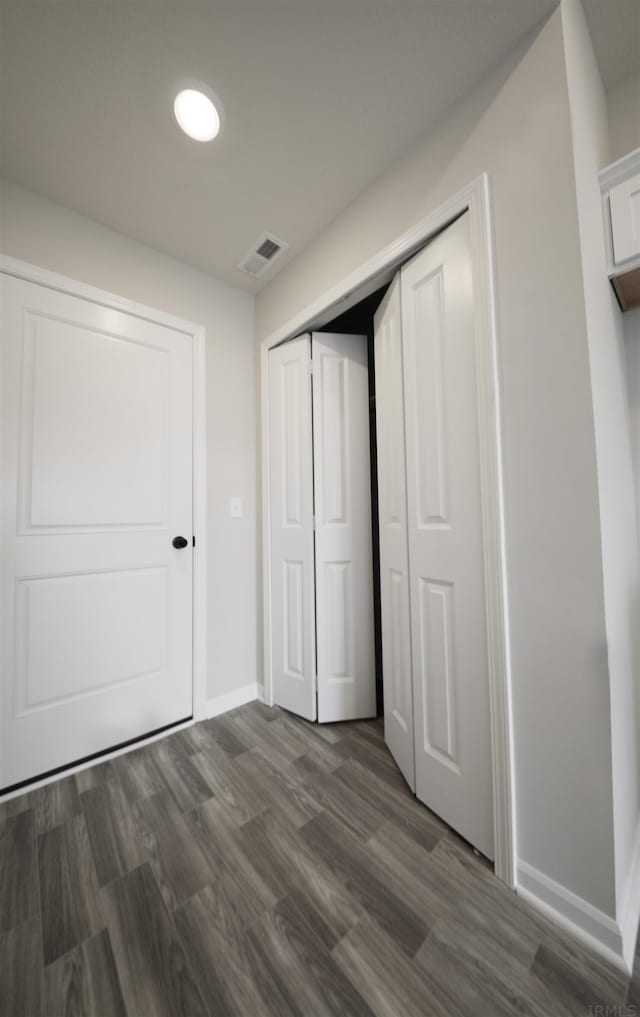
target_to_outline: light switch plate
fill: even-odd
[[[243,506],[242,497],[238,496],[234,496],[230,498],[230,516],[233,518],[241,518],[243,515]]]

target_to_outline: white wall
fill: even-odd
[[[640,540],[640,308],[625,313],[624,317],[630,421],[636,497],[636,506],[638,535]]]
[[[609,141],[606,97],[582,6],[574,0],[563,0],[562,7],[573,143],[596,441],[611,709],[617,916],[622,916],[640,811],[640,746],[637,684],[638,674],[638,631],[640,623],[640,572],[637,535],[623,318],[607,276],[604,229],[598,170],[609,163]]]
[[[610,150],[610,161],[614,162],[630,152],[640,147],[640,69],[634,73],[626,77],[611,90],[607,95]]]
[[[515,731],[518,854],[520,859],[611,917],[615,911],[609,697],[594,429],[561,15],[557,9],[537,36],[509,58],[465,100],[460,103],[410,153],[376,181],[257,296],[257,340],[263,340],[481,172],[489,172],[493,197],[499,312]]]
[[[208,545],[208,695],[210,699],[256,681],[257,602],[256,597],[256,370],[254,352],[254,302],[253,297],[4,180],[0,188],[0,251],[23,260],[206,326],[207,339]],[[228,507],[229,495],[242,495],[246,502],[244,519],[230,519]]]

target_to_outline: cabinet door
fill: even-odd
[[[315,592],[313,524],[313,472],[310,357],[310,335],[304,335],[271,351],[269,355],[269,385],[270,405],[269,426],[271,559],[270,563],[272,660],[274,703],[310,720],[316,720],[315,669]]]
[[[315,535],[317,640],[318,718],[322,723],[372,717],[376,715],[373,603],[368,376],[367,339],[363,335],[314,333],[312,337],[314,468],[316,531]]]
[[[609,195],[614,257],[615,265],[640,255],[640,173],[612,188]]]

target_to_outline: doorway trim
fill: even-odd
[[[207,560],[206,461],[206,368],[205,346],[206,329],[202,326],[151,307],[122,297],[4,254],[0,254],[0,273],[11,276],[98,304],[180,332],[190,337],[192,342],[193,507],[193,532],[197,539],[193,549],[192,682],[192,699],[193,721],[206,719],[207,687],[207,583],[206,564]]]
[[[303,332],[315,330],[389,281],[402,264],[467,209],[470,215],[471,248],[475,287],[474,314],[476,334],[478,410],[489,677],[491,729],[495,860],[495,874],[512,889],[515,885],[516,834],[510,651],[500,395],[499,351],[497,325],[494,243],[489,178],[485,172],[403,233],[262,341],[260,351],[261,393],[263,589],[264,659],[265,702],[273,706],[271,635],[269,401],[269,350]]]

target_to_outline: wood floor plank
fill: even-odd
[[[271,805],[275,807],[280,813],[293,827],[298,828],[320,812],[322,808],[310,797],[302,782],[291,768],[284,767],[276,768],[261,749],[256,749],[237,759],[237,764],[254,783],[257,789]]]
[[[79,794],[96,787],[108,781],[117,779],[117,772],[112,760],[107,760],[103,762],[79,771],[75,774],[75,778]]]
[[[158,741],[148,748],[165,782],[181,811],[185,812],[190,810],[200,803],[212,797],[213,791],[193,763],[190,757],[175,736]]]
[[[42,947],[40,922],[37,916],[14,926],[11,930],[0,934],[0,1017],[49,1017],[43,1007]]]
[[[351,790],[348,785],[336,778],[333,774],[309,765],[312,761],[303,756],[291,763],[291,767],[301,778],[311,798],[318,803],[319,807],[335,816],[353,835],[366,842],[385,822],[385,816],[373,806]]]
[[[212,875],[212,869],[192,831],[170,792],[165,790],[143,800],[138,806],[138,829],[146,852],[167,908],[171,911],[208,883]]]
[[[589,1007],[623,1004],[627,989],[627,980],[623,974],[606,963],[567,939],[554,936],[555,942],[543,942],[538,949],[530,972],[534,983],[544,986],[568,1011],[585,1010]]]
[[[56,1017],[127,1017],[126,1010],[108,932],[104,930],[61,957],[45,969],[45,1012]]]
[[[349,891],[402,949],[408,956],[413,957],[429,933],[429,925],[424,917],[416,912],[410,901],[401,899],[395,891],[398,881],[392,871],[382,866],[366,852],[366,848],[350,836],[343,826],[327,813],[323,813],[306,824],[300,832],[306,843],[344,883]]]
[[[332,956],[345,972],[378,1017],[467,1017],[453,1005],[448,993],[444,992],[416,967],[397,946],[370,917],[366,916],[333,949]],[[488,1014],[484,1015],[474,1011],[474,1017],[495,1017]]]
[[[38,837],[38,861],[44,960],[45,966],[104,928],[105,921],[89,838],[84,820],[81,814]]]
[[[302,750],[300,754],[312,759],[324,769],[330,772],[344,762],[344,757],[333,747],[333,743],[322,737],[320,733],[322,725],[316,725],[304,722],[292,715],[280,711],[277,717],[277,728],[284,731],[289,739],[295,739]]]
[[[229,870],[234,877],[253,896],[262,911],[272,905],[276,899],[284,893],[284,888],[274,888],[266,882],[241,849],[240,838],[240,829],[228,807],[220,800],[213,799],[204,803],[186,817],[194,837],[205,856],[214,878],[223,870]]]
[[[156,760],[149,751],[149,745],[141,748],[133,750],[115,758],[112,762],[118,778],[126,794],[132,802],[138,802],[154,794],[166,789],[166,785]]]
[[[378,751],[387,752],[384,737],[384,722],[382,717],[375,720],[370,720],[356,721],[350,724],[350,733],[371,743]]]
[[[405,786],[400,793],[379,777],[377,773],[368,769],[356,760],[350,759],[334,771],[334,776],[361,797],[363,801],[385,816],[388,821],[393,823],[429,851],[433,849],[447,830],[444,824],[418,802]]]
[[[41,834],[65,822],[74,816],[80,814],[81,809],[78,789],[75,775],[71,775],[37,789],[34,793],[37,834]]]
[[[294,721],[308,727],[312,727],[314,732],[330,744],[335,746],[340,741],[348,735],[348,731],[349,725],[342,723],[312,723],[287,712],[283,710],[281,712]]]
[[[473,886],[477,888],[482,886],[494,878],[493,867],[490,862],[481,855],[474,852],[470,845],[457,836],[454,831],[449,831],[446,836],[441,837],[431,853],[434,864],[440,864],[450,875],[451,879],[466,888]]]
[[[81,804],[91,844],[99,885],[103,886],[140,865],[145,859],[145,854],[136,824],[132,806],[119,782],[111,780],[95,786],[81,795]]]
[[[0,799],[0,825],[6,819],[34,808],[35,807],[34,796],[33,792],[12,796],[14,797]]]
[[[263,720],[269,723],[279,718],[279,711],[275,708],[269,706],[260,700],[256,700],[245,707],[245,712],[248,713],[255,714]]]
[[[171,735],[172,740],[179,744],[182,750],[189,756],[193,756],[194,753],[200,753],[206,750],[210,752],[215,743],[213,738],[206,724],[200,723],[198,724],[192,724],[188,727],[184,727],[181,731],[177,731]],[[221,759],[225,755],[221,753]]]
[[[35,822],[34,811],[30,810],[5,819],[0,828],[0,931],[7,931],[37,914],[39,909]]]
[[[445,896],[448,916],[458,918],[472,934],[486,943],[487,949],[497,949],[505,951],[510,959],[509,966],[522,969],[531,965],[540,942],[546,922],[538,915],[515,893],[506,892],[503,884],[494,877],[460,892],[446,891]],[[442,876],[442,869],[435,868],[435,876],[440,886],[448,887]]]
[[[549,1017],[549,1006],[553,998],[544,991],[537,993],[524,983],[526,976],[513,978],[508,970],[501,969],[496,963],[496,957],[483,950],[472,936],[459,936],[443,923],[435,927],[416,957],[416,965],[445,993],[453,1005],[463,1013],[489,1013],[494,1017],[511,1017],[518,1014],[534,1017]],[[553,1017],[569,1017],[558,1001],[554,1004]]]
[[[363,913],[361,906],[348,892],[340,880],[336,879],[327,866],[318,863],[313,854],[277,813],[269,811],[244,826],[237,834],[237,840],[246,858],[277,898],[285,894],[303,909],[320,942],[329,950],[353,926]]]
[[[217,743],[230,758],[234,758],[250,750],[253,746],[251,742],[243,740],[238,730],[233,723],[233,713],[214,718],[205,722],[207,728]]]
[[[284,766],[301,754],[300,746],[293,743],[277,729],[273,730],[274,724],[265,722],[256,716],[243,714],[242,716],[235,716],[232,722],[235,730],[244,743],[251,746],[251,750],[260,749],[270,760],[273,765],[279,768]]]
[[[347,760],[353,760],[360,763],[369,772],[373,773],[392,788],[404,794],[408,790],[405,781],[393,759],[388,752],[378,748],[370,742],[360,737],[354,732],[350,732],[348,736],[335,743],[335,749]]]
[[[119,979],[128,1014],[149,1017],[204,1017],[207,1013],[200,991],[195,981],[174,925],[167,911],[149,864],[145,864],[110,884],[102,891],[108,919],[108,927]]]
[[[442,885],[439,872],[434,874],[429,852],[425,850],[413,840],[405,835],[392,822],[382,826],[367,843],[367,850],[371,857],[376,860],[382,870],[393,874],[396,893],[403,899],[414,902],[430,926],[448,914],[452,903],[447,894],[446,888]]]
[[[175,918],[180,937],[188,956],[210,1014],[216,1017],[266,1017],[270,1015],[286,1017],[292,1013],[287,1000],[280,991],[279,982],[248,939],[244,927],[227,907],[228,902],[221,903],[214,890],[207,888],[197,894],[176,911]]]
[[[255,952],[262,955],[263,961],[273,974],[279,973],[278,986],[292,1011],[301,1014],[312,1014],[316,1017],[332,1017],[336,1015],[371,1015],[372,1011],[348,977],[315,936],[303,913],[290,898],[286,897],[276,903],[247,933]]]
[[[216,799],[223,801],[238,824],[246,822],[262,812],[268,807],[269,803],[250,778],[234,761],[225,756],[222,763],[207,751],[203,751],[192,756],[191,761],[211,788]]]

